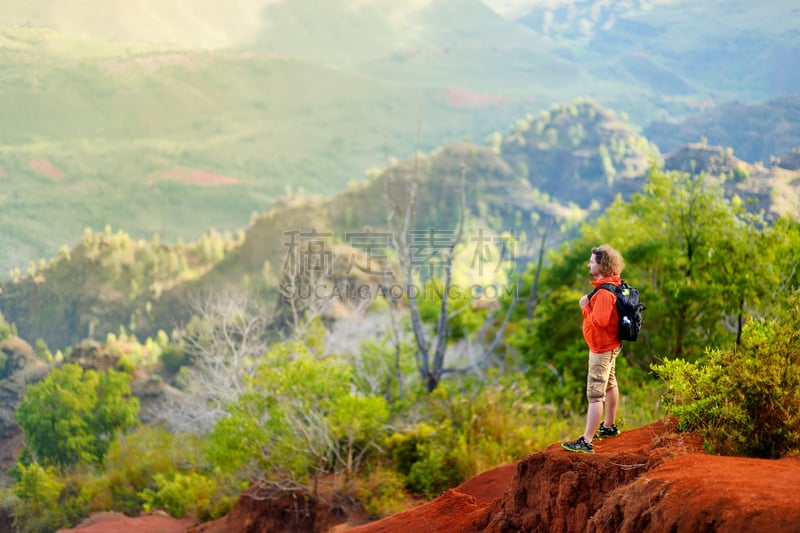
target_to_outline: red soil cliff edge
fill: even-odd
[[[516,464],[516,470],[502,496],[489,504],[481,505],[480,484],[475,482],[487,473],[443,494],[432,502],[385,519],[349,530],[353,533],[492,532],[621,532],[626,533],[661,532],[800,532],[800,458],[796,457],[773,461],[705,455],[701,442],[695,437],[676,433],[662,421],[603,441],[595,441],[595,455],[569,453],[556,444],[542,452],[532,454]]]

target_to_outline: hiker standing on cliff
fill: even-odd
[[[615,360],[623,348],[618,333],[618,313],[616,305],[616,297],[610,290],[597,290],[602,284],[620,285],[622,281],[620,276],[625,264],[620,253],[606,244],[592,249],[588,265],[594,291],[581,297],[579,301],[583,317],[583,336],[589,348],[589,360],[587,382],[587,398],[589,403],[584,434],[576,440],[562,443],[562,447],[571,452],[594,453],[592,442],[593,438],[603,438],[616,437],[620,433],[614,422],[619,401],[619,391],[615,374]]]

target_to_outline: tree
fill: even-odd
[[[199,296],[194,303],[193,317],[183,331],[182,341],[191,365],[177,378],[184,394],[167,400],[156,407],[157,415],[168,423],[172,429],[200,434],[208,433],[219,418],[226,416],[228,406],[233,403],[245,392],[247,379],[255,374],[258,361],[268,349],[267,331],[270,317],[256,299],[246,292],[230,290],[222,293]]]
[[[420,245],[411,242],[410,235],[416,224],[418,194],[420,183],[419,158],[418,153],[414,162],[414,176],[404,183],[394,179],[392,166],[387,173],[385,197],[389,206],[389,223],[392,228],[393,245],[398,255],[398,267],[395,276],[404,285],[412,329],[416,343],[416,358],[418,370],[428,392],[435,390],[444,374],[462,372],[479,368],[488,361],[502,338],[517,300],[517,292],[515,292],[504,319],[492,339],[472,364],[457,368],[445,368],[445,357],[451,334],[451,320],[467,306],[453,312],[450,307],[453,284],[453,266],[456,246],[461,242],[466,214],[466,192],[465,177],[468,169],[461,163],[458,189],[459,203],[456,226],[447,246],[437,248],[442,257],[440,265],[443,277],[438,285],[439,312],[435,319],[433,339],[425,327],[417,294],[419,276],[414,272],[418,267],[415,249]],[[488,314],[486,327],[480,328],[483,333],[495,316],[493,312]]]
[[[131,395],[129,374],[109,370],[105,372],[86,370],[75,364],[66,364],[61,368],[55,369],[42,381],[29,387],[15,414],[16,419],[24,431],[27,444],[35,459],[47,464],[68,465],[80,462],[95,463],[102,460],[111,442],[119,432],[136,425],[139,408],[139,399]]]

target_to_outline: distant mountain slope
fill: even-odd
[[[727,100],[745,97],[770,97],[800,93],[800,33],[796,32],[800,8],[790,0],[768,0],[755,4],[747,0],[698,2],[691,0],[637,0],[630,2],[610,2],[603,0],[532,0],[513,11],[517,21],[557,42],[569,44],[572,56],[579,66],[594,65],[596,75],[610,74],[663,94],[684,95],[705,93],[715,100]]]
[[[259,48],[267,51],[283,53],[315,62],[351,66],[386,55],[432,49],[441,50],[450,46],[504,46],[511,42],[532,49],[535,43],[540,42],[532,32],[501,17],[478,0],[414,0],[403,2],[388,0],[368,0],[356,2],[348,0],[292,0],[272,3],[263,10],[264,28],[257,41]]]
[[[749,104],[742,102],[735,102],[708,109],[682,121],[676,122],[659,121],[650,124],[644,128],[643,134],[654,142],[665,152],[672,152],[687,144],[705,139],[708,144],[731,147],[737,157],[752,163],[759,161],[768,166],[774,158],[783,156],[800,146],[800,96],[788,96],[760,103]]]
[[[651,165],[661,163],[659,149],[645,138],[637,134],[629,124],[618,118],[614,112],[591,101],[582,100],[574,103],[554,106],[535,117],[529,116],[517,122],[513,131],[504,138],[501,147],[504,160],[534,186],[564,204],[574,203],[586,209],[593,204],[607,206],[617,194],[627,195],[638,190]]]

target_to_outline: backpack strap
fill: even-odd
[[[601,285],[594,288],[592,292],[588,294],[588,299],[590,300],[599,289],[603,288],[616,295],[616,287],[618,286],[610,283],[606,283]]]

